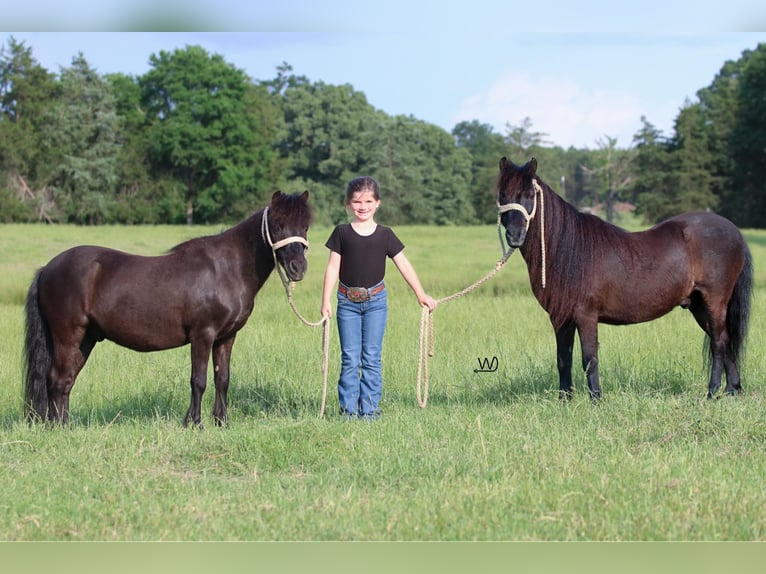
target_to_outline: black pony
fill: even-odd
[[[184,423],[201,424],[200,404],[206,385],[208,364],[212,353],[216,394],[213,415],[217,424],[226,423],[230,356],[237,332],[244,326],[253,309],[255,296],[279,261],[290,280],[302,280],[308,267],[304,251],[308,245],[306,237],[311,218],[308,193],[288,195],[276,192],[268,206],[234,227],[218,235],[192,239],[175,247],[165,255],[152,257],[133,255],[107,248],[92,246],[78,246],[61,253],[38,271],[31,284],[26,301],[25,374],[25,408],[29,418],[67,422],[70,391],[96,343],[105,339],[137,351],[156,351],[191,344],[191,401]]]
[[[619,325],[649,321],[664,315],[677,306],[688,309],[709,338],[710,376],[707,396],[717,394],[724,371],[726,376],[725,393],[734,394],[740,390],[739,359],[747,331],[751,298],[752,264],[750,252],[740,231],[727,219],[712,213],[686,213],[669,219],[646,231],[629,233],[594,216],[582,213],[566,202],[536,175],[537,163],[534,158],[521,167],[502,157],[498,182],[498,206],[508,245],[519,249],[527,265],[532,289],[537,300],[548,313],[556,336],[560,395],[570,397],[572,390],[572,353],[575,331],[579,334],[582,352],[582,361],[591,397],[598,399],[601,394],[598,369],[598,322]]]

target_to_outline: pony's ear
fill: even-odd
[[[306,202],[308,201],[309,196],[309,192],[310,191],[306,190],[301,194],[301,199]]]
[[[531,177],[534,177],[536,174],[537,166],[537,162],[536,158],[532,157],[529,161],[524,167],[524,171]]]
[[[500,159],[499,166],[499,167],[501,171],[504,170],[508,162],[507,158],[504,156]]]
[[[274,202],[282,195],[282,192],[280,191],[276,191],[272,196],[271,201]]]

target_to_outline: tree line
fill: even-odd
[[[619,148],[615,139],[605,135],[593,150],[550,146],[528,117],[518,125],[507,124],[504,134],[478,121],[460,122],[450,132],[409,115],[389,115],[371,105],[364,94],[348,84],[333,85],[294,74],[289,63],[276,66],[274,79],[256,80],[218,55],[195,45],[151,55],[149,71],[142,75],[98,74],[80,52],[55,75],[37,62],[31,47],[11,37],[0,50],[0,222],[46,221],[85,224],[227,223],[239,220],[266,203],[274,191],[310,191],[317,222],[330,225],[346,219],[342,198],[347,180],[364,173],[378,179],[385,200],[379,217],[388,224],[460,225],[495,222],[494,184],[501,155],[520,162],[537,156],[542,177],[564,197],[581,208],[601,206],[603,216],[612,221],[617,204],[628,201],[648,224],[688,210],[716,210],[746,228],[766,226],[766,44],[744,52],[737,61],[726,61],[710,85],[699,90],[695,101],[687,101],[675,119],[674,133],[666,136],[645,118],[630,147]]]

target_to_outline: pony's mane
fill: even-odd
[[[223,231],[216,235],[211,235],[194,237],[176,245],[172,247],[168,250],[168,253],[178,253],[189,249],[202,244],[210,240],[211,239],[221,235],[227,231]]]
[[[528,265],[531,284],[536,296],[548,313],[555,329],[559,328],[570,320],[575,309],[589,293],[586,284],[592,278],[596,262],[604,258],[607,251],[613,250],[615,245],[622,245],[629,250],[630,242],[623,241],[627,232],[593,215],[581,212],[562,198],[540,178],[535,176],[545,195],[544,199],[546,266],[546,288],[541,287],[541,267],[542,263],[540,230],[538,217],[531,224],[522,250]]]
[[[293,225],[299,227],[308,227],[312,220],[312,213],[309,203],[303,198],[303,194],[287,194],[277,193],[273,197],[269,207],[269,219],[272,227],[282,227],[288,225]],[[260,218],[265,209],[263,208],[235,226],[216,234],[192,238],[173,247],[168,252],[177,253],[203,244],[209,241],[240,228],[247,227],[254,227],[256,223],[260,235]]]

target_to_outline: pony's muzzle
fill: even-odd
[[[281,264],[290,281],[298,281],[302,280],[307,270],[307,261],[305,257],[305,252],[308,247],[308,241],[303,237],[295,235],[283,239],[271,244],[275,259],[276,264]]]
[[[514,202],[506,204],[497,203],[500,221],[506,230],[506,237],[509,247],[514,248],[521,247],[524,243],[530,222],[535,215],[537,210],[537,197],[538,193],[536,190],[533,206],[531,212],[521,203]]]
[[[523,218],[518,214],[508,214],[505,226],[505,237],[509,247],[514,248],[519,248],[524,244],[527,232],[527,227]],[[518,215],[518,217],[514,217],[514,215]]]
[[[301,257],[295,257],[287,261],[283,266],[288,277],[292,281],[301,281],[304,277],[307,270],[307,262],[305,258]]]
[[[510,230],[506,227],[505,237],[507,243],[510,248],[518,248],[522,246],[526,237],[526,233],[524,229],[514,229]]]

